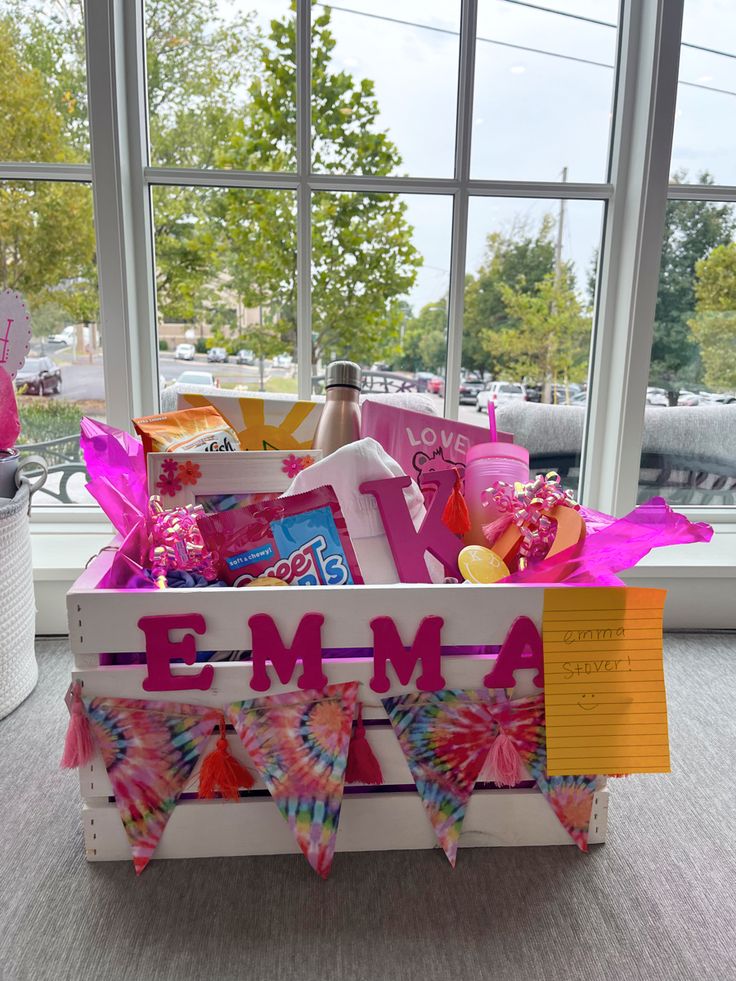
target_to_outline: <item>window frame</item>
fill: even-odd
[[[446,195],[453,199],[446,378],[459,377],[461,365],[469,199],[483,196],[600,201],[604,207],[603,244],[599,265],[590,360],[590,387],[581,459],[581,498],[586,504],[618,515],[635,504],[665,207],[668,198],[736,201],[736,187],[669,184],[670,153],[674,128],[682,19],[684,0],[620,0],[608,181],[598,183],[471,179],[470,172],[478,0],[461,1],[454,175],[450,178],[373,177],[320,174],[311,172],[311,1],[297,0],[297,168],[292,174],[154,167],[150,165],[146,92],[144,0],[85,0],[85,23],[91,164],[0,164],[0,178],[91,182],[94,198],[101,319],[107,344],[103,364],[108,421],[126,429],[131,417],[158,410],[158,353],[154,280],[155,254],[150,190],[156,185],[293,189],[297,199],[297,377],[299,398],[311,397],[311,196],[314,191],[374,191]],[[94,509],[68,506],[36,510],[36,520],[85,520]],[[689,514],[725,524],[736,521],[736,508],[683,509]],[[445,415],[457,419],[459,394],[453,384],[445,386]]]

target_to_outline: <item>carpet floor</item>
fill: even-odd
[[[571,847],[474,849],[462,854],[453,873],[440,851],[337,854],[329,881],[318,879],[300,856],[153,862],[139,880],[129,863],[85,863],[80,820],[76,775],[59,772],[58,761],[67,715],[62,700],[72,662],[64,640],[39,641],[40,684],[30,698],[0,724],[0,978],[4,981],[191,981],[579,981],[733,981],[736,977],[736,837],[732,759],[736,745],[736,635],[678,635],[665,640],[673,764],[672,775],[634,777],[614,782],[611,794],[608,843],[584,855]]]

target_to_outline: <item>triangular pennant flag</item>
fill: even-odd
[[[132,851],[136,874],[140,874],[151,859],[186,781],[191,774],[218,718],[219,711],[205,707],[169,702],[131,699],[95,698],[84,700],[94,739],[101,752],[113,789],[115,799]]]
[[[596,781],[596,777],[592,775],[577,775],[548,777],[546,771],[546,743],[544,695],[539,695],[510,701],[498,700],[493,707],[494,720],[503,732],[511,739],[525,766],[552,808],[559,821],[581,850],[587,851],[588,833]]]
[[[491,697],[486,689],[447,689],[442,691],[411,693],[382,700],[415,782],[418,791],[440,844],[452,866],[455,866],[458,843],[466,808],[493,737],[491,710]]]
[[[252,762],[291,829],[300,848],[312,867],[324,878],[328,876],[334,853],[344,787],[346,764],[359,682],[329,685],[322,691],[292,692],[231,704],[228,713]]]

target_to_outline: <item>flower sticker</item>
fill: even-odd
[[[314,462],[313,458],[309,456],[299,457],[292,453],[283,460],[282,467],[283,472],[289,477],[294,479],[301,471]]]
[[[179,465],[175,459],[171,458],[165,458],[161,465],[161,468],[164,473],[168,475],[174,475],[177,471]]]
[[[160,493],[162,497],[168,496],[173,497],[182,489],[182,483],[174,473],[162,473],[156,483],[156,487]]]
[[[201,477],[201,470],[200,465],[190,460],[188,460],[183,463],[178,465],[178,470],[177,475],[182,484],[187,485],[195,485]]]

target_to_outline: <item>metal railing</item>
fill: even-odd
[[[47,462],[49,476],[45,485],[37,492],[50,497],[60,504],[68,504],[79,503],[70,496],[68,485],[72,477],[78,474],[87,476],[79,445],[79,434],[72,434],[43,442],[20,445],[16,448],[21,457],[32,455],[41,455]],[[52,475],[59,475],[58,483]]]

